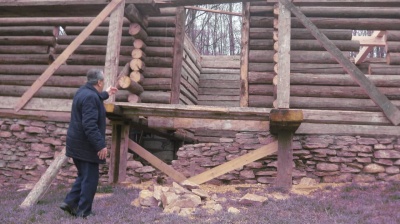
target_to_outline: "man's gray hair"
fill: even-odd
[[[99,80],[104,80],[103,71],[99,69],[90,69],[87,73],[87,82],[93,85],[97,84]]]

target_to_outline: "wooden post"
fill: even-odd
[[[278,154],[277,158],[278,160],[277,167],[277,171],[276,186],[279,187],[286,189],[290,189],[292,186],[293,158],[293,152],[292,145],[293,133],[290,131],[279,131],[278,136]]]
[[[374,102],[382,111],[394,125],[400,124],[400,111],[393,103],[389,101],[387,97],[379,91],[376,87],[369,79],[365,77],[364,73],[359,70],[348,58],[344,57],[340,50],[322,33],[318,29],[295,5],[288,0],[279,0],[282,4],[294,14],[300,21],[324,47],[327,51],[331,53],[334,57],[353,78],[367,93]]]
[[[248,107],[249,100],[249,96],[248,75],[249,50],[249,25],[250,13],[249,11],[250,7],[250,3],[243,3],[242,5],[243,9],[242,26],[241,49],[240,72],[240,107]]]
[[[185,10],[182,6],[177,9],[177,14],[175,24],[175,37],[174,41],[173,60],[172,74],[171,93],[171,104],[179,104],[180,86],[181,74],[182,70],[183,50],[183,45],[185,33],[184,31],[185,25]]]
[[[40,198],[49,186],[56,176],[64,163],[68,160],[68,157],[64,154],[66,153],[66,149],[64,148],[60,153],[54,160],[43,175],[42,175],[40,179],[35,185],[23,202],[21,203],[20,207],[22,208],[26,208],[30,207],[36,203],[37,203]]]
[[[110,153],[109,176],[109,183],[118,183],[126,180],[126,172],[127,156],[129,137],[129,131],[130,125],[120,122],[112,122],[112,140]]]
[[[120,47],[121,43],[122,29],[124,16],[125,0],[122,0],[119,6],[111,13],[110,18],[108,38],[107,45],[106,58],[104,72],[104,85],[106,88],[111,86],[115,86],[117,76],[118,72],[119,63]],[[107,101],[108,102],[115,102],[115,95],[111,95]]]

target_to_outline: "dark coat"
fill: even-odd
[[[97,154],[100,150],[106,147],[105,137],[106,123],[106,115],[105,108],[103,104],[104,100],[108,99],[109,95],[106,91],[99,93],[92,84],[87,83],[86,85],[80,87],[74,97],[71,112],[71,119],[67,133],[66,146],[66,156],[89,162],[100,163],[105,163],[105,160],[100,160]]]

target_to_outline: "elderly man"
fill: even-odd
[[[102,70],[92,69],[87,72],[87,83],[79,88],[73,99],[70,124],[68,129],[66,143],[66,155],[72,158],[78,172],[75,182],[60,207],[62,210],[66,211],[72,215],[80,217],[86,217],[92,213],[92,205],[98,184],[99,176],[99,163],[105,163],[107,152],[105,137],[106,123],[106,114],[103,102],[111,95],[117,93],[117,88],[113,87],[109,87],[106,91],[103,91],[104,85],[104,78]]]

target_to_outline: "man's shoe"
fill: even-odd
[[[72,208],[67,203],[63,202],[62,204],[61,202],[60,209],[62,209],[62,210],[67,212],[71,215],[76,216],[76,211]]]

